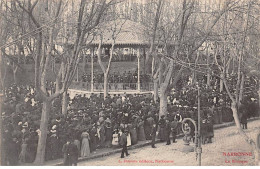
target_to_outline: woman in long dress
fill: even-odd
[[[82,134],[81,135],[82,140],[81,149],[81,157],[86,157],[90,155],[90,151],[89,142],[90,139],[89,134],[87,131],[88,130],[84,130]]]
[[[129,129],[126,130],[127,136],[127,147],[132,145],[131,140],[131,133],[130,135]]]
[[[132,124],[128,124],[129,131],[131,136],[131,143],[132,145],[136,144],[138,140],[137,141],[137,136],[136,127]]]
[[[101,148],[105,147],[106,134],[105,136],[106,133],[105,132],[105,127],[103,122],[101,125],[100,123],[100,129],[99,127],[100,131],[99,129],[100,139],[100,146]]]
[[[139,119],[139,122],[137,126],[138,128],[138,134],[137,132],[138,141],[145,141],[146,139],[144,129],[144,121],[141,119]]]
[[[111,121],[109,117],[107,117],[107,119],[105,121],[105,136],[106,144],[105,142],[106,146],[107,147],[111,147],[113,136],[111,124]]]

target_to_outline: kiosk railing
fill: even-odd
[[[106,88],[110,91],[116,91],[133,90],[138,90],[138,84],[136,83],[108,83],[108,88]],[[81,82],[73,81],[71,85],[70,84],[70,89],[82,90],[87,91],[91,91],[91,83],[89,82]],[[140,90],[143,91],[153,91],[154,89],[154,84],[152,83],[140,83]],[[96,91],[100,91],[100,92],[104,91],[104,83],[94,83],[93,86],[93,90]]]

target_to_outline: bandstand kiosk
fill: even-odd
[[[114,64],[122,65],[122,59],[129,61],[137,62],[137,73],[137,81],[134,83],[128,84],[120,82],[121,83],[108,83],[108,94],[136,94],[153,93],[153,82],[146,80],[141,80],[141,70],[145,65],[146,50],[149,48],[149,40],[146,35],[145,28],[142,24],[128,20],[122,19],[120,20],[112,21],[102,25],[103,29],[100,30],[102,35],[102,46],[101,44],[103,58],[108,55],[113,43],[114,43],[114,49],[121,51],[121,56],[117,56],[117,60],[119,57],[119,61],[112,58]],[[95,36],[91,42],[86,46],[86,50],[90,61],[90,65],[91,69],[89,81],[85,82],[79,79],[79,69],[77,69],[77,73],[75,81],[73,81],[68,91],[68,92],[72,98],[77,94],[83,94],[87,96],[91,95],[92,93],[99,94],[103,94],[104,90],[103,82],[99,83],[95,82],[94,78],[97,71],[93,67],[98,66],[97,62],[95,66],[96,53],[98,48],[100,44],[100,40],[99,36]],[[110,70],[111,73],[114,70]],[[113,25],[111,27],[108,25]],[[126,64],[128,63],[124,62]]]

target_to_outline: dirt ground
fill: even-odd
[[[162,165],[167,166],[195,166],[199,163],[196,160],[196,153],[194,152],[187,153],[183,152],[184,144],[183,139],[178,139],[177,143],[173,143],[170,145],[166,145],[163,143],[156,144],[156,148],[154,149],[149,146],[129,151],[130,156],[124,158],[120,158],[120,153],[116,154],[105,157],[82,162],[77,165],[81,166],[95,165],[100,166],[121,166],[119,165],[126,166],[132,165],[139,166],[158,166]],[[250,147],[242,138],[238,133],[235,126],[234,126],[224,128],[216,130],[215,129],[213,143],[209,144],[202,145],[202,162],[201,162],[203,166],[250,166],[254,165],[254,157],[251,155],[252,151]],[[248,128],[246,132],[252,139],[256,140],[256,135],[260,127],[260,120],[256,120],[248,123]],[[242,152],[245,155],[241,155]],[[239,153],[241,154],[234,154]]]

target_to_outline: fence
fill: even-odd
[[[111,91],[116,91],[133,90],[138,90],[138,84],[136,83],[108,83],[108,90]],[[74,89],[86,91],[91,91],[91,83],[89,82],[79,82],[75,81],[71,83],[70,89]],[[152,83],[140,83],[140,90],[143,91],[153,91],[153,88],[154,84]],[[102,83],[94,83],[93,86],[95,92],[97,91],[101,92],[104,91],[104,84]]]

